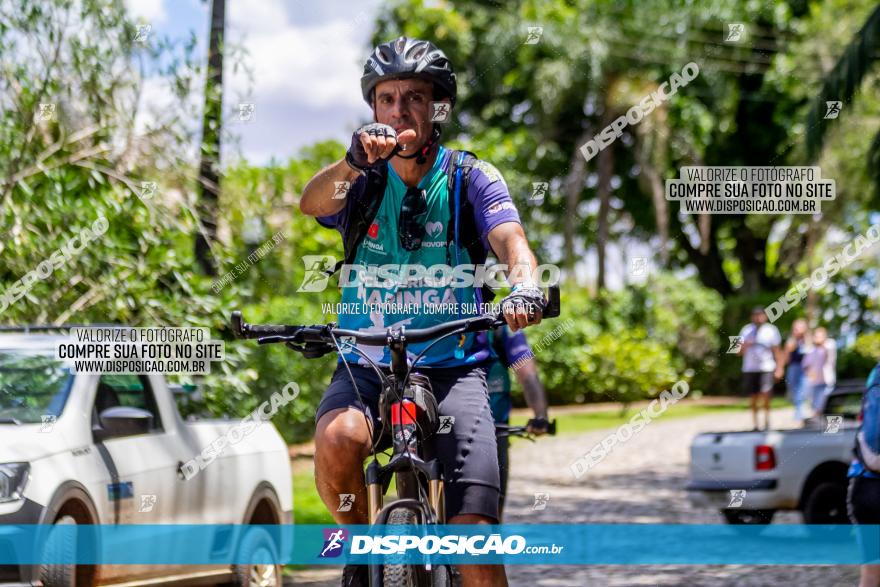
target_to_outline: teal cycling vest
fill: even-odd
[[[425,232],[420,250],[406,251],[400,244],[398,232],[398,216],[407,187],[390,165],[383,200],[370,229],[357,248],[353,264],[364,266],[415,264],[428,268],[434,265],[446,265],[448,259],[460,263],[472,263],[465,248],[458,247],[457,258],[454,244],[447,243],[447,228],[450,218],[447,177],[442,165],[449,151],[441,146],[433,166],[417,186],[426,191],[427,209],[424,219]],[[423,328],[478,314],[473,288],[431,287],[426,285],[411,287],[396,285],[381,287],[360,284],[342,287],[343,308],[357,308],[362,311],[344,311],[339,314],[339,328],[382,333],[389,327]],[[475,363],[474,334],[467,334],[462,345],[458,336],[450,337],[434,345],[419,362],[420,367],[453,367]],[[390,353],[383,347],[358,345],[358,349],[383,366],[390,364]],[[411,361],[428,343],[408,344],[408,357]],[[346,362],[367,364],[356,352],[345,352],[342,356]],[[425,311],[426,306],[432,306],[432,311]]]

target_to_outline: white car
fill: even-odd
[[[292,524],[292,479],[287,446],[271,422],[260,423],[196,474],[184,474],[184,465],[237,424],[236,420],[183,421],[163,375],[73,374],[64,362],[55,359],[55,343],[65,337],[54,335],[0,334],[0,525],[17,524]],[[281,585],[281,566],[268,564],[227,566],[89,565],[13,566],[0,564],[0,585],[90,586],[119,584],[136,585],[154,583],[191,585],[230,582],[237,585]]]
[[[813,426],[802,429],[758,432],[726,432],[702,433],[695,437],[691,446],[690,480],[686,488],[691,503],[698,507],[711,507],[719,510],[730,524],[770,523],[777,510],[800,510],[807,524],[849,524],[846,512],[847,470],[851,461],[864,383],[842,384],[827,398],[822,416]]]

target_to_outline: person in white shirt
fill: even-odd
[[[753,417],[754,430],[759,430],[759,402],[764,409],[765,415],[765,430],[769,429],[770,401],[775,380],[782,379],[784,368],[784,358],[781,347],[782,341],[779,330],[773,325],[768,323],[768,318],[763,308],[757,307],[751,311],[751,322],[743,327],[739,334],[741,342],[739,353],[743,358],[742,375],[742,391],[750,396],[750,405]]]

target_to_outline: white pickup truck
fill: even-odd
[[[183,466],[237,424],[235,420],[183,421],[163,375],[72,374],[67,364],[55,358],[55,343],[64,337],[45,334],[0,334],[0,525],[45,524],[280,524],[292,523],[292,480],[287,446],[271,422],[262,422],[195,474]],[[76,566],[71,565],[31,566],[0,565],[0,585],[88,586],[122,584],[129,586],[155,583],[189,585],[217,584],[281,586],[281,566],[253,564],[230,567],[137,565]]]
[[[848,524],[846,512],[847,470],[850,464],[865,382],[840,382],[827,399],[822,413],[813,426],[801,429],[759,432],[712,432],[700,434],[694,438],[691,447],[690,479],[686,488],[691,503],[696,506],[717,508],[729,524],[755,524],[770,523],[777,510],[800,510],[807,524]]]

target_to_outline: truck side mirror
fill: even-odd
[[[96,441],[102,441],[109,438],[131,436],[149,433],[152,427],[153,415],[149,412],[140,408],[119,406],[104,409],[99,416],[99,426],[93,427],[93,433]]]

